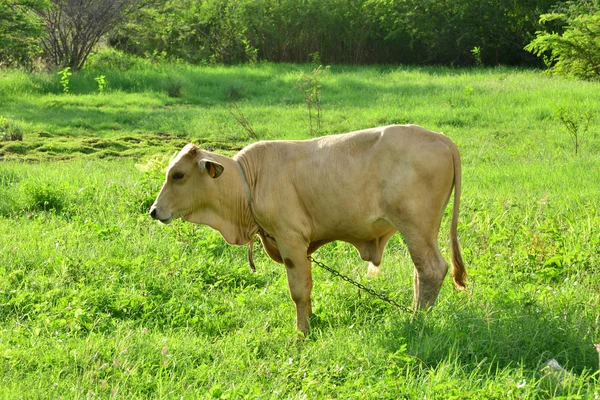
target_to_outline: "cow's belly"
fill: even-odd
[[[396,230],[388,221],[381,217],[360,219],[354,218],[341,218],[336,221],[330,219],[326,225],[318,221],[314,224],[315,228],[312,237],[312,241],[329,241],[340,240],[352,243],[359,241],[370,241],[387,235],[396,231]]]
[[[332,241],[339,240],[347,242],[353,245],[358,251],[361,258],[378,266],[381,262],[382,257],[385,246],[390,237],[397,231],[393,226],[383,219],[379,219],[369,224],[358,224],[351,227],[340,223],[339,229],[331,230],[317,239],[312,241],[309,246],[308,254],[312,254],[318,248]]]

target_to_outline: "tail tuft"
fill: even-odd
[[[453,241],[452,246],[452,259],[453,271],[452,269],[453,280],[457,289],[462,290],[466,290],[466,283],[467,275],[465,266],[461,255],[459,246],[457,241]]]

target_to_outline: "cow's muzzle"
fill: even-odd
[[[160,221],[161,223],[168,224],[172,221],[172,217],[170,213],[167,213],[158,207],[154,206],[152,206],[149,213],[152,218]]]

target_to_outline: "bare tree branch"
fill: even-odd
[[[47,35],[42,41],[42,48],[48,59],[57,66],[69,66],[75,71],[83,67],[89,55],[100,39],[123,20],[126,16],[136,12],[154,0],[51,0],[52,7],[39,13],[45,22]]]

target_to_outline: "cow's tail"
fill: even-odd
[[[454,168],[454,198],[451,223],[450,234],[452,250],[452,274],[455,285],[458,289],[465,290],[466,286],[465,282],[467,277],[465,266],[462,257],[458,241],[457,232],[458,219],[461,191],[461,181],[462,175],[460,157],[457,147],[453,143],[449,146],[452,152]]]

